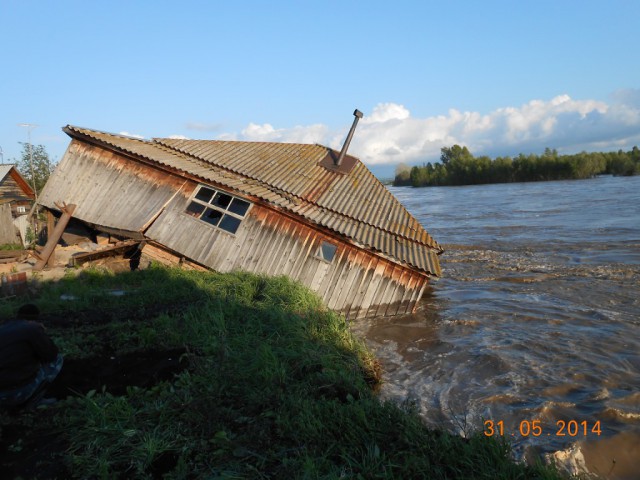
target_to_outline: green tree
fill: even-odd
[[[30,186],[36,190],[36,194],[40,193],[46,183],[53,168],[53,165],[43,145],[31,145],[31,154],[28,143],[22,143],[22,148],[21,158],[17,163],[17,168]]]
[[[410,175],[411,185],[415,187],[425,186],[429,185],[429,175],[426,166],[421,167],[415,166],[411,170]]]
[[[456,145],[441,148],[440,162],[434,164],[429,163],[414,167],[410,170],[408,182],[406,170],[397,169],[395,185],[432,186],[465,185],[491,183],[541,181],[590,178],[605,173],[617,175],[640,175],[640,149],[636,146],[629,152],[582,152],[570,155],[560,155],[556,149],[545,148],[543,155],[533,154],[526,155],[522,153],[515,157],[499,157],[494,160],[487,156],[474,157],[467,147]]]
[[[450,163],[457,162],[455,161],[462,162],[474,158],[466,146],[461,147],[461,146],[456,144],[451,147],[441,147],[441,162],[446,166]]]

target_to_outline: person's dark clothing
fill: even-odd
[[[36,322],[21,320],[14,320],[0,326],[0,390],[8,390],[28,384],[34,380],[43,365],[54,362],[58,356],[58,349],[52,341],[46,334],[43,326]]]

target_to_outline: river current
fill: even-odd
[[[386,372],[382,398],[416,403],[427,424],[465,435],[475,429],[502,434],[511,441],[517,459],[552,458],[573,472],[590,472],[609,479],[640,479],[640,177],[602,177],[589,180],[430,188],[388,187],[392,192],[446,250],[440,258],[444,276],[431,284],[414,315],[358,321],[351,326],[374,349]]]

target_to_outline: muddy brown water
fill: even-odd
[[[386,371],[382,397],[416,403],[428,424],[463,434],[473,429],[501,431],[512,443],[518,459],[551,455],[574,472],[589,471],[611,479],[640,478],[640,177],[602,177],[590,180],[415,189],[407,187],[389,188],[447,251],[441,257],[444,274],[426,294],[416,315],[354,322],[352,328],[374,348]]]

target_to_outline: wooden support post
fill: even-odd
[[[60,205],[56,203],[56,206],[62,211],[62,215],[52,233],[48,235],[48,239],[45,246],[38,256],[38,260],[33,268],[34,271],[38,271],[43,269],[49,259],[62,235],[76,207],[74,204],[68,205],[64,204]]]
[[[47,209],[47,241],[52,234],[55,228],[55,217],[51,211]],[[53,267],[55,264],[55,249],[51,254],[48,260],[46,265],[49,267]]]

